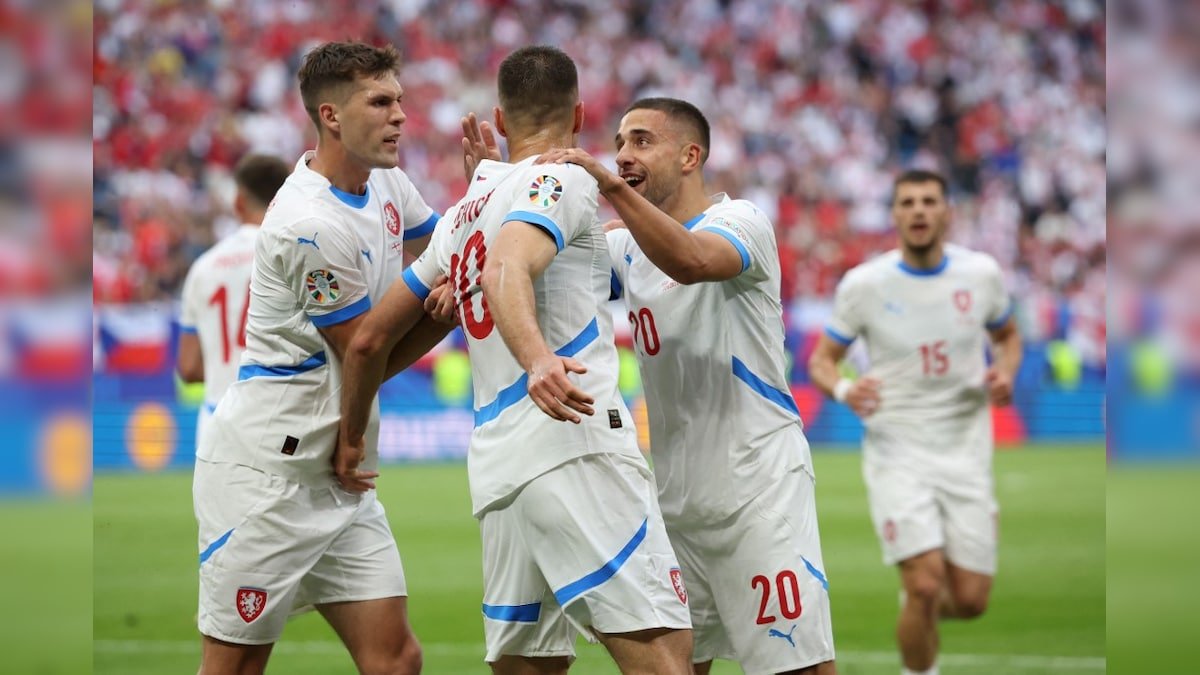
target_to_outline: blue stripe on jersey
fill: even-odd
[[[363,195],[358,195],[341,190],[330,184],[330,190],[340,201],[349,206],[356,209],[364,209],[369,200],[369,185],[365,187]]]
[[[939,264],[933,268],[926,269],[913,267],[902,260],[898,261],[898,267],[903,271],[914,276],[936,276],[946,269],[949,261],[949,256],[943,253],[943,258]]]
[[[503,222],[516,221],[525,222],[538,227],[544,230],[554,238],[557,247],[557,251],[561,252],[565,246],[564,238],[558,225],[551,219],[545,215],[526,211],[512,211],[504,217]]]
[[[702,212],[687,221],[683,223],[683,226],[690,231],[692,228],[704,218],[706,214]]]
[[[306,372],[324,366],[327,362],[325,351],[320,351],[310,357],[303,362],[293,366],[265,366],[257,364],[243,365],[239,367],[238,376],[239,381],[261,376],[270,377],[286,377]]]
[[[403,271],[402,278],[408,287],[420,300],[424,301],[431,292],[431,288],[427,287],[417,276],[410,266]]]
[[[196,334],[199,332],[195,326],[188,326],[180,324],[179,327],[180,332],[186,334]]]
[[[621,568],[644,539],[648,530],[648,519],[645,519],[638,530],[620,552],[599,569],[555,591],[555,597],[560,606],[565,608],[569,603],[584,593],[602,584],[611,578]]]
[[[475,427],[479,427],[493,420],[507,408],[523,399],[527,394],[528,374],[522,374],[514,383],[500,390],[493,401],[474,412]],[[573,356],[597,339],[599,335],[597,319],[593,318],[583,331],[561,348],[555,351],[556,355],[568,357]]]
[[[775,388],[749,370],[747,366],[735,356],[732,360],[732,367],[734,376],[748,384],[757,393],[783,408],[799,416],[798,408],[790,393]]]
[[[199,564],[203,564],[205,562],[218,550],[224,546],[236,528],[232,528],[208,545],[208,547],[199,555]]]
[[[824,332],[831,338],[844,346],[848,346],[854,341],[854,337],[848,337],[841,334],[832,328],[833,327],[825,326]]]
[[[528,623],[534,623],[539,620],[541,602],[520,605],[494,605],[482,604],[482,611],[485,617],[500,621]]]
[[[989,330],[996,330],[1004,326],[1012,315],[1014,308],[1014,303],[1010,300],[1007,308],[1001,316],[990,322],[985,323],[985,327]]]
[[[741,271],[743,272],[750,266],[751,260],[749,253],[745,245],[730,232],[714,227],[712,228],[703,228],[699,231],[711,232],[720,235],[731,243],[737,250],[741,258],[742,266]]]
[[[420,238],[433,232],[441,215],[434,211],[425,221],[416,227],[405,230],[402,240],[407,241]]]
[[[824,589],[828,592],[829,586],[827,579],[823,573],[818,569],[808,560],[802,556],[801,557],[807,569],[822,585]]]
[[[615,271],[616,270],[610,270],[611,274],[610,281],[610,295],[609,300],[615,300],[620,299],[623,295],[623,287]]]
[[[371,302],[369,296],[366,296],[353,303],[331,313],[319,315],[308,315],[311,322],[318,327],[325,327],[337,324],[353,318],[369,310],[371,306]]]

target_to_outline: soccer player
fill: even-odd
[[[938,618],[975,618],[985,611],[996,567],[997,511],[992,478],[993,439],[989,404],[1006,405],[1011,401],[1013,379],[1021,359],[1021,346],[999,265],[989,256],[944,242],[951,215],[947,202],[944,179],[935,173],[913,169],[895,180],[892,210],[900,247],[850,270],[838,286],[833,316],[811,357],[809,367],[814,383],[830,396],[849,405],[864,421],[863,468],[872,518],[886,564],[897,565],[904,593],[896,633],[905,674],[937,675]],[[855,338],[864,338],[871,364],[867,374],[853,382],[840,376],[837,365]],[[990,367],[985,361],[985,343],[990,335],[994,358]]]
[[[361,673],[417,673],[421,666],[421,652],[407,620],[405,579],[399,554],[383,509],[374,493],[378,413],[373,405],[362,464],[335,476],[332,464],[339,418],[340,362],[357,327],[402,270],[402,253],[422,251],[438,218],[397,165],[397,148],[405,118],[395,48],[336,41],[318,46],[306,55],[298,73],[301,98],[318,131],[318,147],[300,158],[268,210],[257,238],[247,320],[247,344],[237,378],[217,407],[198,453],[194,482],[194,506],[199,526],[200,567],[199,630],[204,635],[201,674],[261,673],[292,609],[314,605],[340,636]]]
[[[198,413],[196,439],[199,447],[211,413],[229,385],[236,380],[240,358],[245,349],[245,319],[248,308],[250,278],[257,232],[270,202],[290,173],[289,165],[276,157],[266,155],[247,155],[238,162],[233,175],[236,187],[233,208],[242,225],[195,260],[189,270],[182,289],[177,368],[181,380],[187,383],[204,382],[205,399]]]
[[[449,274],[469,348],[476,408],[467,466],[474,514],[479,519],[483,543],[486,658],[495,673],[565,673],[574,654],[576,630],[603,643],[624,673],[689,674],[690,622],[678,566],[665,532],[647,463],[638,450],[632,419],[617,388],[618,365],[609,310],[609,258],[597,212],[597,183],[578,167],[533,164],[538,154],[552,147],[572,144],[583,122],[576,67],[568,55],[550,46],[518,48],[500,64],[495,126],[508,140],[511,162],[481,161],[464,199],[448,211],[428,250],[409,268],[356,336],[347,360],[340,444],[361,445],[368,401],[383,378],[382,358],[421,312],[421,303],[438,274]]]
[[[571,162],[585,167],[628,228],[607,233],[612,262],[612,290],[625,298],[649,410],[651,449],[662,512],[687,585],[695,635],[694,668],[699,675],[708,674],[713,658],[737,660],[746,673],[835,673],[829,598],[817,524],[812,459],[796,404],[789,393],[780,296],[780,266],[772,222],[752,203],[706,192],[702,169],[709,152],[709,124],[694,105],[677,99],[652,98],[636,101],[626,111],[616,135],[618,176],[579,148],[546,153],[539,161]]]

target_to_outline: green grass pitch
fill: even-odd
[[[1105,671],[1105,462],[1102,447],[1035,447],[996,453],[996,478],[1001,510],[1000,569],[989,614],[975,622],[942,624],[942,673],[981,675],[988,673],[1097,673]],[[196,546],[189,472],[155,475],[97,475],[94,490],[94,672],[126,675],[195,672],[200,641],[193,624],[196,607]],[[426,674],[436,675],[483,671],[480,553],[476,521],[470,516],[465,465],[387,466],[378,484],[404,559],[409,586],[412,621],[425,649]],[[839,669],[843,675],[880,675],[900,672],[892,640],[898,589],[895,571],[883,566],[869,520],[857,453],[817,453],[818,505],[826,565],[831,588]],[[300,675],[354,672],[348,656],[319,616],[310,613],[291,622],[274,652],[268,672]],[[602,648],[581,643],[572,673],[617,673]],[[734,664],[717,663],[716,675],[741,672]]]

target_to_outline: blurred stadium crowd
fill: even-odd
[[[950,177],[957,216],[953,239],[995,255],[1008,274],[1023,331],[1030,340],[1065,340],[1091,368],[1104,369],[1105,350],[1105,14],[1096,0],[1034,1],[763,0],[559,1],[513,0],[365,0],[353,3],[322,3],[315,0],[98,0],[94,6],[94,298],[97,303],[132,303],[175,299],[189,263],[229,228],[230,167],[244,151],[270,152],[292,160],[316,140],[295,90],[294,75],[304,52],[317,42],[350,37],[397,44],[403,55],[406,122],[401,164],[434,207],[444,211],[466,189],[461,170],[459,116],[472,110],[490,119],[496,66],[512,48],[533,42],[561,45],[578,61],[587,116],[581,145],[612,159],[612,133],[626,104],[641,96],[663,94],[689,99],[705,111],[713,127],[709,185],[759,203],[777,223],[790,324],[804,331],[823,322],[842,272],[893,245],[887,205],[893,174],[907,165],[940,169]]]

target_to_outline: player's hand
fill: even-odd
[[[600,162],[585,151],[579,148],[553,148],[541,154],[535,161],[534,164],[560,163],[569,163],[578,165],[585,169],[598,183],[600,192],[605,193],[624,185],[624,181],[617,175],[603,166]]]
[[[985,377],[985,383],[991,403],[996,406],[1008,406],[1012,401],[1013,386],[1012,377],[994,366],[987,370]]]
[[[462,145],[464,153],[464,168],[467,181],[470,182],[478,165],[485,159],[500,161],[502,157],[498,144],[490,124],[486,122],[479,123],[474,112],[469,114],[461,119],[463,132]]]
[[[855,381],[846,396],[845,403],[861,418],[869,417],[876,411],[881,401],[880,390],[881,383],[878,379],[870,377],[861,377]]]
[[[605,222],[603,225],[603,231],[607,233],[607,232],[618,229],[627,229],[626,224],[620,219],[615,219]]]
[[[528,389],[530,397],[543,412],[554,419],[579,424],[582,420],[576,412],[591,416],[595,413],[591,405],[595,401],[568,379],[568,372],[583,374],[587,372],[586,366],[574,359],[550,354],[534,361],[528,373]]]
[[[370,471],[362,471],[358,467],[365,459],[365,438],[360,438],[357,443],[350,443],[343,434],[339,433],[332,460],[335,477],[342,488],[348,492],[355,493],[363,493],[376,487],[374,480],[380,474]]]
[[[452,288],[445,275],[439,275],[435,280],[433,288],[424,303],[424,309],[435,321],[449,325],[457,325],[457,306]]]

